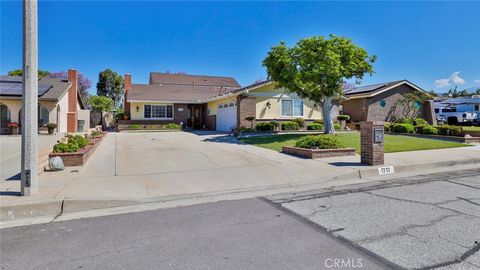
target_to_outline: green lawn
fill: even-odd
[[[385,153],[421,150],[448,148],[468,146],[468,145],[456,142],[445,141],[397,135],[385,134]],[[304,136],[309,136],[304,134],[284,134],[280,135],[260,136],[239,139],[240,141],[249,144],[270,149],[281,152],[282,146],[294,146],[296,140]],[[360,134],[356,132],[352,132],[350,133],[340,133],[336,135],[347,147],[355,148],[358,154],[360,150]]]
[[[480,131],[480,126],[462,126],[462,129],[465,131]]]

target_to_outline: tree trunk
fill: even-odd
[[[322,106],[322,111],[324,126],[324,133],[327,134],[334,134],[335,132],[334,126],[331,117],[332,101],[333,97],[325,97]]]

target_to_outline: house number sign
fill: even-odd
[[[377,143],[382,143],[384,139],[384,130],[382,129],[375,129],[374,132],[374,142]]]

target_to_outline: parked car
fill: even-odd
[[[447,123],[450,125],[454,125],[462,123],[474,123],[478,121],[479,114],[475,112],[457,111],[457,108],[454,106],[450,106],[448,107],[439,107],[435,108],[435,112],[437,119],[438,122]]]

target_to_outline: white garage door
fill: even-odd
[[[217,108],[216,127],[217,132],[218,131],[223,131],[228,132],[235,128],[237,124],[237,108],[235,104],[236,103],[228,103],[230,104],[225,104],[221,105]]]

